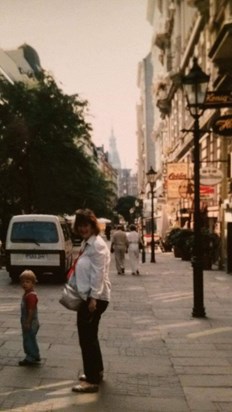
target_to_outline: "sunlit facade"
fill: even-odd
[[[232,66],[231,61],[232,39],[232,1],[168,0],[147,0],[147,19],[153,27],[151,51],[153,68],[153,99],[154,121],[153,130],[155,165],[157,173],[157,197],[162,196],[165,201],[168,212],[168,220],[170,225],[178,224],[182,226],[186,224],[191,227],[192,223],[193,196],[173,198],[169,196],[168,187],[168,165],[186,163],[186,177],[189,188],[193,177],[193,120],[186,108],[186,102],[182,88],[182,75],[188,72],[192,64],[193,55],[198,58],[198,62],[204,72],[210,75],[209,91],[227,91],[232,89]],[[223,242],[222,253],[222,263],[226,257],[227,226],[232,220],[232,203],[231,164],[232,136],[222,137],[212,131],[212,124],[219,115],[231,113],[231,109],[227,108],[205,110],[200,119],[201,134],[200,143],[200,160],[201,168],[212,165],[222,172],[223,180],[212,187],[201,187],[201,210],[207,214],[209,230],[219,232]],[[143,166],[143,161],[140,156],[139,171]],[[137,186],[141,186],[142,176]],[[140,132],[138,132],[140,142]],[[138,153],[140,148],[138,143]]]

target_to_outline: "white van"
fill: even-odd
[[[9,224],[6,239],[6,268],[12,280],[17,280],[21,272],[25,269],[30,269],[34,271],[36,275],[43,275],[48,274],[55,275],[57,279],[65,280],[65,275],[71,266],[73,257],[73,246],[69,229],[65,219],[54,215],[36,214],[30,214],[26,215],[21,215],[13,216]]]

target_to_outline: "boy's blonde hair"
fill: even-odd
[[[27,269],[28,270],[25,270],[21,273],[19,277],[20,281],[24,280],[22,279],[27,279],[31,280],[34,284],[38,281],[37,280],[35,273],[31,270]]]

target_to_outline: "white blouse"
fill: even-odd
[[[83,241],[81,247],[81,251],[83,251],[79,257],[75,269],[75,277],[77,290],[85,301],[89,297],[106,301],[110,301],[111,284],[109,278],[110,252],[105,241],[104,241],[100,235],[92,235],[87,241]]]
[[[132,251],[137,250],[135,251],[139,250],[139,246],[140,236],[138,232],[136,231],[132,231],[127,234],[129,245],[129,250],[134,250]]]

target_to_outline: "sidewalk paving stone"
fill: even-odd
[[[105,378],[98,393],[92,394],[78,395],[71,392],[71,388],[82,369],[81,358],[76,328],[76,314],[64,309],[58,302],[62,286],[55,284],[38,284],[40,327],[38,337],[42,358],[41,366],[34,368],[20,368],[16,365],[23,356],[19,316],[19,308],[22,292],[19,285],[10,283],[4,269],[0,271],[0,411],[9,412],[159,412],[232,412],[232,276],[216,269],[204,272],[205,305],[207,315],[205,319],[192,318],[193,290],[192,268],[190,263],[174,258],[172,253],[163,254],[159,251],[156,255],[156,263],[150,263],[148,253],[146,263],[141,265],[141,276],[134,277],[130,274],[128,258],[125,276],[118,276],[115,269],[113,254],[111,267],[112,301],[102,319],[99,332],[105,367]]]

